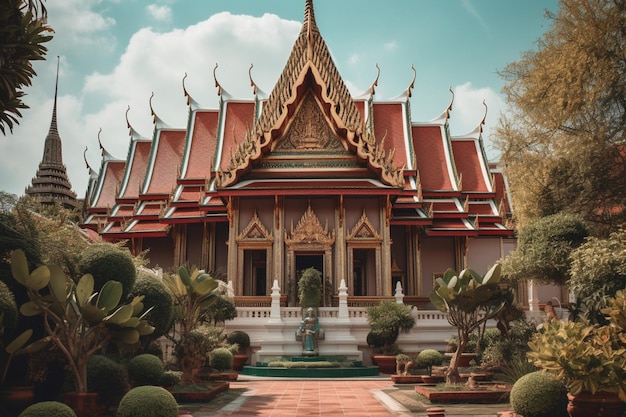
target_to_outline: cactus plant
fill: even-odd
[[[151,333],[154,329],[145,321],[145,316],[149,311],[139,316],[143,308],[142,297],[136,297],[128,304],[120,305],[122,286],[118,281],[110,281],[104,284],[99,292],[94,292],[94,280],[90,274],[83,275],[76,285],[58,266],[49,266],[43,265],[30,272],[26,258],[22,250],[16,250],[11,256],[11,270],[15,280],[26,288],[30,300],[20,307],[20,313],[26,316],[42,315],[46,337],[41,340],[53,343],[63,354],[74,377],[77,392],[88,392],[87,381],[87,361],[90,356],[111,342],[117,343],[120,348],[134,348],[138,343],[139,337]]]

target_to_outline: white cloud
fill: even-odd
[[[391,41],[384,44],[384,49],[388,51],[393,51],[397,49],[398,47],[397,42],[395,41]]]
[[[97,138],[99,127],[103,129],[101,136],[104,145],[115,157],[126,158],[129,140],[125,117],[126,107],[131,106],[128,116],[133,127],[145,136],[151,137],[153,128],[149,104],[150,94],[154,92],[153,106],[158,116],[173,127],[186,127],[188,110],[181,84],[182,77],[187,73],[186,87],[195,100],[208,107],[217,108],[218,98],[213,78],[213,67],[218,63],[217,78],[225,90],[234,96],[251,99],[253,95],[248,76],[249,67],[253,63],[252,77],[260,89],[270,93],[284,66],[301,26],[299,22],[283,20],[269,13],[259,17],[221,13],[183,30],[179,29],[164,33],[157,33],[149,29],[143,29],[134,34],[116,66],[109,73],[94,73],[86,77],[80,96],[60,96],[58,104],[58,125],[63,144],[63,157],[74,189],[81,198],[84,194],[87,181],[87,172],[83,158],[83,150],[88,146],[87,159],[94,169],[99,169],[100,159]],[[31,109],[26,111],[14,135],[0,140],[0,189],[20,195],[36,172],[43,150],[43,141],[48,131],[52,112],[52,91],[34,91],[27,96]],[[87,107],[83,104],[87,97],[98,102]]]
[[[170,21],[172,17],[172,9],[167,6],[160,6],[153,4],[146,6],[146,9],[149,15],[156,20],[161,21]]]
[[[355,53],[350,56],[348,61],[351,65],[355,65],[359,63],[360,59],[360,55]]]
[[[110,28],[116,24],[115,20],[109,17],[105,17],[91,10],[95,1],[73,0],[62,0],[64,1],[47,2],[46,6],[48,10],[48,24],[55,30],[54,37],[54,41],[67,47],[77,46],[104,47],[108,48],[111,42],[103,34],[105,30]]]
[[[505,103],[501,96],[491,88],[476,88],[469,82],[465,83],[457,86],[453,89],[455,93],[453,107],[450,118],[450,128],[452,136],[456,136],[472,132],[479,124],[485,115],[485,108],[482,103],[484,99],[487,108],[487,117],[482,136],[489,159],[497,157],[489,139],[491,132],[496,125],[500,114],[505,109]]]

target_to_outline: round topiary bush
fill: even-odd
[[[82,252],[78,267],[82,274],[92,273],[94,280],[94,291],[99,291],[106,282],[112,280],[120,282],[123,288],[122,298],[124,301],[132,289],[136,280],[136,270],[131,253],[110,243],[98,243],[90,246]]]
[[[418,353],[416,359],[418,367],[427,368],[430,374],[433,366],[439,366],[444,362],[445,356],[440,352],[434,349],[425,349]]]
[[[385,341],[385,340],[382,335],[378,333],[370,331],[367,335],[366,340],[367,345],[374,348],[380,348],[384,345]]]
[[[181,374],[183,374],[179,371],[165,371],[161,377],[159,383],[160,386],[167,387],[175,386],[181,382]]]
[[[130,294],[131,297],[144,295],[143,303],[145,312],[150,308],[152,308],[147,317],[148,323],[155,328],[154,332],[148,336],[151,339],[156,339],[162,336],[168,332],[172,324],[174,316],[174,303],[172,293],[158,277],[148,272],[139,271],[134,285]]]
[[[4,282],[0,281],[0,335],[4,343],[6,344],[12,340],[14,336],[13,334],[17,324],[18,310],[13,294]]]
[[[236,330],[237,331],[230,332],[227,336],[227,343],[231,344],[237,344],[242,351],[246,349],[250,346],[250,338],[248,334],[244,331]]]
[[[63,403],[55,401],[45,401],[30,405],[19,414],[19,417],[77,417],[75,412],[67,405]]]
[[[179,414],[177,402],[173,395],[162,387],[152,386],[140,386],[132,389],[121,399],[117,411],[116,417],[178,417]]]
[[[567,390],[562,381],[551,375],[540,371],[536,371],[523,376],[516,381],[510,392],[510,402],[515,412],[526,417],[567,417],[568,414],[566,409],[568,403]]]
[[[149,385],[159,385],[159,382],[164,372],[164,365],[160,358],[151,354],[141,354],[134,357],[128,362],[127,367],[128,374],[131,381],[134,386]]]
[[[98,393],[98,402],[107,404],[117,402],[130,388],[128,372],[124,366],[103,355],[93,355],[88,359],[87,366],[87,384],[89,391]]]
[[[224,348],[217,348],[210,352],[209,357],[209,366],[217,370],[222,371],[232,369],[233,363],[233,355],[228,349]]]

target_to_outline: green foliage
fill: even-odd
[[[149,324],[155,328],[154,332],[149,337],[152,339],[156,339],[169,331],[172,325],[174,317],[174,305],[173,296],[162,280],[153,274],[144,271],[140,271],[134,286],[129,297],[144,296],[143,301],[145,308],[152,308],[147,318]]]
[[[529,344],[530,350],[527,355],[539,367],[546,371],[555,375],[564,382],[568,390],[572,395],[576,395],[583,391],[594,393],[598,391],[617,392],[622,401],[626,401],[626,338],[623,328],[613,323],[608,326],[596,326],[581,322],[565,322],[554,320],[542,324]],[[617,295],[618,300],[621,296],[621,304],[614,309],[618,311],[626,311],[622,293]]]
[[[434,349],[424,349],[417,354],[416,361],[418,367],[424,367],[432,370],[432,366],[441,366],[445,358],[445,356],[440,352]]]
[[[116,417],[178,417],[178,405],[173,395],[162,387],[152,386],[140,386],[132,389],[121,399],[117,411]]]
[[[128,362],[126,367],[128,372],[128,375],[133,385],[133,386],[150,385],[159,385],[159,382],[164,372],[164,365],[160,358],[151,354],[141,354],[134,357]]]
[[[626,229],[622,228],[612,233],[605,239],[592,237],[571,253],[571,267],[570,271],[571,277],[568,283],[572,291],[576,294],[577,300],[574,311],[578,315],[594,323],[605,324],[604,316],[601,311],[607,304],[608,298],[622,288],[626,287]]]
[[[232,369],[233,363],[233,355],[229,349],[221,347],[215,349],[210,352],[209,357],[209,364],[211,368],[221,371]]]
[[[340,367],[342,368],[353,367],[354,363],[350,361],[313,361],[309,362],[301,361],[294,361],[272,360],[267,363],[267,367],[273,367],[293,369],[306,369],[329,368],[336,368]]]
[[[501,368],[508,367],[508,364],[520,357],[526,362],[526,353],[529,350],[528,343],[536,332],[536,326],[533,324],[524,320],[517,320],[512,322],[508,332],[504,335],[483,340],[487,343],[482,351],[480,361],[482,365],[492,368]]]
[[[371,332],[375,333],[383,339],[382,354],[390,354],[392,347],[396,342],[400,333],[409,333],[415,324],[415,318],[412,314],[411,307],[398,303],[393,300],[385,300],[376,306],[369,307],[367,311],[367,317]]]
[[[226,321],[234,319],[237,315],[236,307],[232,298],[222,295],[216,295],[216,296],[211,308],[205,310],[201,316],[200,321],[216,326],[222,324]]]
[[[12,337],[17,324],[17,320],[18,312],[16,303],[12,293],[4,282],[0,281],[0,345],[3,346],[9,342]]]
[[[27,316],[36,316],[42,314],[48,319],[44,321],[47,336],[40,341],[43,343],[52,342],[64,356],[74,376],[77,392],[87,392],[87,374],[86,369],[88,357],[112,341],[122,349],[131,349],[137,346],[140,336],[149,334],[154,330],[140,314],[143,310],[142,297],[136,297],[128,304],[120,304],[122,293],[122,285],[115,281],[110,281],[103,285],[99,293],[94,293],[94,281],[91,275],[84,275],[76,285],[63,272],[58,266],[50,266],[42,265],[30,273],[25,254],[20,250],[16,250],[11,257],[11,268],[14,279],[27,289],[30,300],[20,307],[20,314]]]
[[[128,372],[124,366],[116,362],[112,359],[103,355],[93,355],[89,357],[87,364],[87,384],[90,392],[98,393],[98,399],[100,403],[111,404],[116,404],[123,395],[130,389]]]
[[[523,376],[528,374],[540,370],[534,364],[527,359],[526,355],[522,356],[515,356],[510,360],[502,364],[500,369],[502,374],[501,378],[505,382],[513,384]]]
[[[79,264],[79,268],[82,274],[91,274],[94,279],[94,287],[95,291],[99,291],[107,281],[116,281],[121,283],[122,287],[122,300],[126,299],[132,290],[135,283],[137,274],[135,265],[132,256],[128,251],[110,243],[98,243],[90,246],[82,252]]]
[[[560,213],[541,218],[531,224],[527,225],[519,230],[517,248],[504,259],[503,264],[504,273],[513,280],[531,279],[546,283],[553,283],[557,285],[563,285],[569,277],[570,259],[573,250],[582,245],[589,232],[584,222],[574,215]]]
[[[385,340],[381,334],[371,331],[367,334],[366,338],[366,342],[368,346],[375,348],[380,348],[384,346],[385,342]]]
[[[523,52],[519,61],[508,64],[500,74],[506,81],[503,92],[506,96],[510,116],[504,118],[494,136],[509,183],[517,218],[524,223],[530,219],[569,209],[587,220],[611,227],[624,222],[625,210],[614,210],[625,206],[626,194],[626,174],[623,150],[625,134],[626,107],[623,99],[626,95],[624,18],[625,6],[623,1],[585,0],[560,0],[557,13],[548,12],[550,27],[534,45],[533,50]]]
[[[22,411],[19,415],[19,417],[76,417],[76,413],[67,405],[63,403],[55,401],[45,401],[43,402],[39,402],[31,405]]]
[[[232,345],[237,344],[240,349],[243,350],[247,349],[250,345],[250,337],[245,331],[236,330],[229,333],[228,334],[226,339],[227,343]]]
[[[32,61],[44,60],[48,49],[43,45],[52,39],[51,34],[52,30],[41,18],[46,18],[46,12],[41,0],[30,1],[31,6],[26,6],[19,1],[5,1],[0,4],[0,84],[0,130],[6,136],[6,127],[12,132],[14,124],[19,124],[18,119],[22,116],[21,111],[29,107],[23,102],[24,88],[30,86],[33,78],[36,74],[32,65]],[[37,3],[41,4],[41,16],[38,15]]]
[[[159,381],[158,385],[165,387],[171,387],[176,385],[181,382],[181,378],[182,372],[177,371],[166,370],[162,375]]]
[[[458,366],[458,361],[468,344],[470,334],[476,330],[480,331],[486,322],[497,315],[503,309],[507,303],[512,303],[513,297],[512,289],[500,286],[501,270],[500,264],[496,264],[483,276],[470,269],[466,269],[457,274],[452,268],[445,271],[443,277],[438,277],[429,296],[430,300],[437,309],[447,314],[448,322],[457,328],[458,347],[450,363],[447,376],[447,383],[455,383],[459,381]]]
[[[526,417],[567,417],[567,407],[568,401],[566,388],[561,381],[552,375],[540,371],[536,371],[523,376],[516,382],[511,389],[510,396],[510,403],[515,412]]]
[[[313,267],[311,267],[304,270],[298,282],[298,297],[300,305],[303,309],[310,307],[316,308],[320,306],[322,299],[322,273]]]

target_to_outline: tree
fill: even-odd
[[[624,221],[626,214],[623,208],[626,203],[626,132],[626,0],[561,0],[557,13],[546,12],[553,25],[538,41],[537,50],[525,52],[519,61],[507,65],[500,73],[506,82],[503,90],[512,113],[502,118],[496,132],[495,141],[505,167],[519,224],[523,225],[532,219],[569,209],[604,229],[612,230]]]
[[[571,267],[570,271],[571,277],[568,283],[577,298],[574,312],[583,316],[593,323],[606,324],[605,316],[601,310],[606,307],[609,300],[617,291],[626,288],[626,229],[623,228],[613,233],[606,239],[596,238],[590,238],[571,253]]]
[[[502,263],[504,274],[513,281],[525,280],[534,280],[545,283],[553,283],[561,286],[569,279],[570,257],[572,251],[583,243],[589,232],[584,222],[572,214],[559,213],[541,218],[533,223],[520,228],[518,235],[517,248],[506,257]]]
[[[52,36],[48,34],[53,30],[46,25],[46,18],[47,12],[43,4],[43,0],[7,0],[0,3],[0,131],[6,135],[5,129],[7,126],[12,133],[13,124],[19,124],[18,119],[21,115],[21,110],[29,107],[22,100],[25,94],[23,88],[31,85],[31,80],[36,74],[32,66],[32,61],[45,59],[47,49],[43,44],[51,40]]]
[[[447,314],[448,322],[457,329],[458,347],[451,360],[446,375],[446,383],[450,384],[460,382],[458,367],[458,362],[468,343],[470,335],[473,331],[478,330],[489,320],[497,315],[507,303],[512,303],[513,295],[510,288],[500,286],[501,270],[500,264],[496,264],[483,276],[470,269],[465,269],[458,274],[452,268],[445,271],[443,277],[438,277],[429,295],[429,299],[437,309]]]

